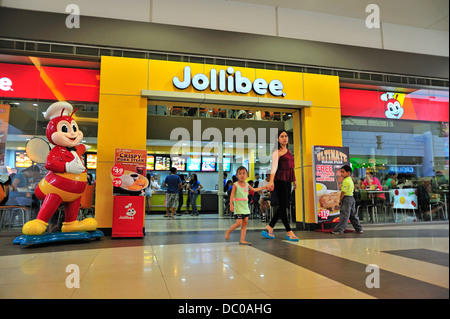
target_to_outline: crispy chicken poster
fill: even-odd
[[[315,201],[316,223],[327,221],[331,221],[339,215],[340,211],[339,203],[340,195],[340,189],[343,178],[340,175],[340,170],[343,165],[350,165],[349,148],[347,147],[319,146],[313,146],[313,161],[314,177],[315,193],[314,191]]]

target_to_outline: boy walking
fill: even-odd
[[[363,230],[356,213],[355,200],[353,196],[354,184],[350,176],[352,172],[351,166],[345,165],[341,168],[340,172],[344,179],[341,186],[340,205],[340,213],[339,222],[332,232],[332,234],[343,234],[345,230],[347,222],[349,218],[355,230],[358,234],[362,234]]]

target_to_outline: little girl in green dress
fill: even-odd
[[[244,245],[252,245],[245,240],[246,231],[250,212],[248,204],[248,198],[249,190],[251,191],[258,192],[267,189],[267,187],[254,188],[249,185],[245,181],[248,177],[248,170],[242,166],[237,169],[236,175],[239,180],[235,183],[233,185],[230,198],[230,210],[235,214],[236,221],[225,233],[225,238],[228,242],[230,238],[230,233],[237,228],[241,226],[241,235],[240,239],[239,244]]]

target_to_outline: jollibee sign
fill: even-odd
[[[214,68],[210,69],[209,78],[206,74],[198,73],[191,77],[191,67],[185,65],[183,73],[183,78],[181,81],[177,76],[173,77],[173,83],[175,87],[181,90],[188,88],[191,84],[197,91],[204,91],[208,86],[211,91],[216,91],[217,89],[221,92],[227,91],[230,93],[234,92],[246,94],[253,90],[258,95],[264,95],[269,92],[274,96],[287,96],[283,91],[283,86],[282,82],[276,79],[269,82],[262,78],[256,78],[253,82],[248,78],[242,75],[240,70],[235,71],[233,67],[229,67],[225,70],[222,69],[218,71]]]
[[[210,97],[214,95],[248,97],[262,99],[297,100],[304,101],[303,88],[303,73],[264,69],[207,64],[178,62],[179,61],[170,61],[148,60],[148,67],[147,90],[162,92],[172,92],[195,93],[204,94]]]

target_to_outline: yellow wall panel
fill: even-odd
[[[308,101],[312,101],[314,107],[315,106],[335,108],[340,108],[339,77],[335,76],[318,75],[314,74],[309,74],[303,73],[304,99]]]
[[[300,125],[301,121],[301,112],[302,111],[298,110],[293,113],[293,141],[290,142],[294,144],[294,152],[295,166],[296,188],[295,205],[296,209],[295,216],[295,220],[298,222],[303,222],[303,199],[302,194],[303,190],[302,179],[302,157],[300,144],[301,138],[301,129]]]
[[[101,67],[100,94],[113,94],[134,95],[141,96],[141,89],[146,89],[148,84],[148,60],[144,59],[109,57],[102,56]]]
[[[305,185],[303,194],[304,198],[305,218],[305,222],[311,224],[315,224],[315,209],[314,202],[313,171],[312,166],[304,166],[303,175],[304,186]]]
[[[115,148],[146,149],[147,121],[147,100],[138,96],[116,95],[104,95],[100,95],[99,110],[98,137],[98,161],[107,160],[113,160]]]
[[[97,178],[96,182],[95,199],[95,218],[97,221],[99,228],[112,228],[113,197],[112,195],[113,191],[112,181],[110,176],[111,168],[115,163],[111,161],[109,162],[98,162],[96,172]]]
[[[303,109],[302,125],[303,133],[303,161],[304,165],[312,165],[312,146],[315,145],[342,146],[341,114],[340,109],[316,107],[311,107]]]
[[[305,210],[305,223],[315,223],[314,194],[313,172],[312,161],[312,146],[317,145],[338,146],[342,146],[341,115],[340,108],[310,107],[302,110],[302,115],[303,159],[303,168],[304,188],[303,190]]]
[[[112,95],[100,94],[99,108],[98,137],[97,153],[98,157],[96,183],[96,219],[100,228],[108,228],[112,227],[113,198],[112,191],[112,183],[110,174],[111,168],[114,164],[115,148],[146,149],[147,119],[147,100],[139,96],[121,95]]]
[[[260,69],[256,69],[256,78],[262,78],[269,82],[276,79],[279,80],[283,83],[283,92],[286,94],[283,98],[291,100],[304,100],[303,89],[303,81],[301,73],[281,71],[267,70]],[[273,98],[277,98],[269,93],[260,97]]]

